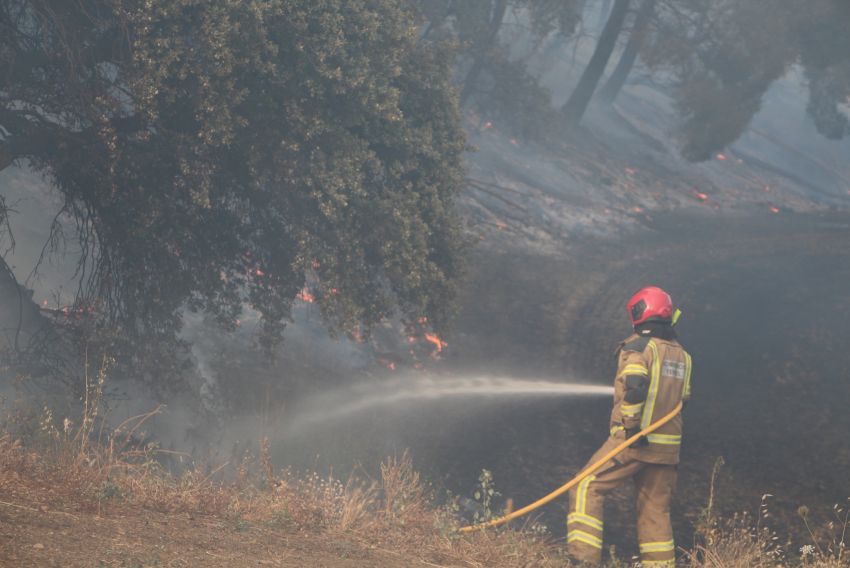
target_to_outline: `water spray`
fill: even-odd
[[[524,380],[511,378],[483,376],[448,377],[411,376],[388,381],[360,384],[322,394],[303,402],[299,413],[293,421],[294,425],[301,426],[340,420],[374,408],[416,401],[433,401],[449,398],[474,397],[478,399],[509,398],[513,399],[560,396],[612,396],[614,387],[607,386],[537,380]]]

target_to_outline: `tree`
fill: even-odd
[[[422,39],[429,41],[447,41],[455,44],[457,56],[456,65],[462,105],[488,119],[498,121],[501,130],[513,136],[545,139],[553,130],[555,113],[551,107],[550,95],[528,71],[526,61],[512,59],[510,47],[503,44],[499,37],[508,14],[513,16],[513,23],[526,30],[523,34],[531,46],[539,46],[545,39],[555,35],[566,37],[574,32],[580,20],[584,0],[472,0],[460,2],[448,2],[444,0],[410,0],[422,20]]]
[[[154,337],[159,345],[172,343],[185,309],[208,311],[225,327],[233,327],[245,303],[262,314],[262,342],[268,349],[278,342],[297,295],[307,286],[331,328],[341,330],[366,329],[399,310],[408,318],[426,317],[437,328],[447,325],[461,263],[462,235],[452,204],[462,178],[461,156],[465,146],[450,80],[452,57],[440,46],[418,42],[412,16],[402,0],[270,0],[265,2],[100,0],[1,0],[0,13],[0,168],[24,162],[51,180],[64,203],[62,212],[74,220],[83,256],[79,269],[80,288],[75,306],[128,337]]]
[[[798,39],[800,46],[800,58],[809,86],[809,97],[807,111],[819,132],[827,138],[837,140],[850,135],[850,116],[841,110],[841,105],[850,105],[850,60],[847,55],[850,51],[850,5],[832,0],[818,0],[809,3],[796,20],[798,24]]]
[[[577,126],[581,120],[590,102],[607,65],[623,26],[629,6],[629,0],[616,0],[598,41],[593,54],[582,74],[577,85],[567,102],[562,106],[561,111],[567,126]]]
[[[494,5],[490,7],[490,2],[486,3],[490,13],[486,21],[487,26],[473,26],[478,32],[472,42],[472,64],[466,75],[460,95],[460,101],[463,105],[473,92],[477,81],[486,64],[487,59],[497,40],[498,32],[504,19],[508,4],[508,0],[496,0]],[[468,14],[465,9],[460,14]],[[480,21],[477,17],[475,21]]]
[[[680,120],[678,127],[683,156],[692,161],[706,160],[739,138],[761,106],[763,97],[772,84],[796,64],[802,65],[808,82],[810,96],[807,110],[819,132],[828,138],[840,138],[850,133],[850,119],[842,108],[850,91],[850,66],[845,55],[850,49],[850,5],[834,0],[816,0],[804,3],[785,0],[773,1],[770,11],[745,0],[658,0],[652,27],[658,29],[645,44],[641,56],[657,75],[671,77],[675,104]]]
[[[806,66],[806,74],[809,84],[809,100],[807,106],[807,111],[819,132],[828,139],[839,140],[850,135],[850,118],[847,111],[842,112],[841,105],[850,105],[850,62],[844,61],[827,67],[813,66]]]
[[[599,93],[599,97],[604,101],[611,103],[615,100],[625,83],[637,59],[647,33],[653,16],[656,0],[643,0],[637,14],[626,45],[614,70]]]
[[[644,50],[645,60],[655,72],[673,77],[671,87],[675,107],[679,115],[678,135],[683,156],[690,161],[705,161],[739,138],[761,106],[763,96],[774,81],[784,75],[796,59],[796,50],[792,25],[794,4],[791,0],[776,2],[770,12],[746,0],[668,0],[660,3],[655,25],[658,29]]]

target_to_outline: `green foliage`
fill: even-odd
[[[809,99],[807,111],[819,132],[827,138],[837,140],[850,135],[850,114],[846,109],[850,102],[850,61],[847,56],[850,51],[850,3],[819,0],[808,5],[798,24],[801,59],[809,85]],[[840,105],[845,105],[844,111],[840,110]]]
[[[557,127],[559,123],[557,110],[552,106],[550,94],[546,88],[539,85],[535,78],[529,74],[523,62],[508,60],[504,54],[500,52],[492,55],[487,61],[485,77],[480,93],[473,104],[481,115],[496,122],[503,131],[509,135],[531,140],[546,140],[557,134]]]
[[[831,65],[825,68],[810,67],[806,69],[806,74],[809,84],[809,101],[807,107],[807,111],[819,132],[828,139],[839,140],[850,135],[850,121],[847,111],[842,112],[839,105],[848,105],[847,97],[850,92],[850,61],[846,61],[840,64]]]
[[[100,502],[116,499],[120,499],[124,497],[124,494],[120,486],[117,485],[108,478],[101,482],[98,486],[92,489],[91,494],[94,499]]]
[[[675,89],[674,100],[681,119],[679,130],[683,156],[692,161],[706,160],[739,137],[761,106],[762,99],[768,88],[794,64],[802,62],[809,80],[810,94],[808,112],[820,132],[830,138],[841,138],[850,132],[848,118],[838,107],[846,102],[850,79],[846,57],[849,48],[847,28],[850,6],[830,0],[819,0],[803,3],[783,0],[773,3],[769,12],[763,6],[744,0],[669,0],[661,3],[654,24],[655,32],[643,51],[643,59],[656,71],[672,73]]]
[[[480,510],[475,511],[473,518],[474,523],[479,523],[486,522],[498,516],[498,511],[494,511],[494,505],[493,500],[502,495],[496,491],[492,472],[483,468],[473,493],[473,498],[480,506]]]
[[[678,2],[662,3],[656,24],[659,29],[648,46],[646,59],[652,67],[672,70],[675,78],[675,104],[681,118],[679,130],[683,156],[692,161],[706,160],[738,138],[760,107],[763,95],[774,81],[783,75],[795,59],[793,44],[789,42],[790,22],[780,14],[785,5],[776,7],[777,13],[766,14],[761,7],[742,0],[700,0],[696,2]]]
[[[423,19],[429,36],[452,42],[456,45],[458,74],[463,82],[462,99],[467,106],[476,110],[480,115],[497,122],[504,131],[513,136],[545,141],[552,133],[552,126],[557,123],[557,114],[552,107],[549,93],[528,70],[525,61],[511,59],[509,50],[499,42],[499,34],[504,25],[504,20],[509,14],[529,30],[528,37],[535,47],[539,47],[545,39],[556,33],[566,36],[572,35],[580,21],[584,0],[540,0],[473,0],[462,2],[446,2],[442,0],[410,0]]]
[[[418,43],[412,17],[401,0],[279,0],[246,2],[178,0],[92,0],[57,4],[39,0],[2,0],[0,18],[6,25],[0,44],[0,124],[9,133],[0,146],[11,159],[25,159],[52,180],[76,226],[82,250],[80,305],[90,309],[121,338],[152,336],[151,353],[173,342],[184,308],[209,312],[224,326],[233,326],[245,302],[262,314],[262,344],[270,348],[279,341],[295,296],[308,285],[329,325],[336,329],[367,328],[399,309],[410,318],[425,316],[438,328],[447,324],[461,264],[461,235],[452,204],[461,180],[461,154],[465,147],[450,81],[451,55],[441,46]]]

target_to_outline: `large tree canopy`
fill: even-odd
[[[267,346],[278,340],[296,295],[307,285],[330,325],[340,329],[369,326],[399,309],[409,317],[426,316],[436,327],[446,323],[459,267],[460,234],[451,203],[462,177],[460,159],[465,146],[450,80],[451,56],[437,46],[418,42],[412,17],[402,0],[1,0],[0,9],[0,169],[24,161],[48,177],[64,199],[64,211],[74,219],[84,252],[79,302],[130,334],[174,335],[185,307],[214,313],[223,324],[232,326],[245,302],[261,312]]]
[[[645,59],[654,69],[672,77],[675,106],[680,116],[679,134],[683,156],[694,161],[706,160],[739,138],[761,107],[763,98],[768,89],[794,65],[801,65],[805,70],[810,93],[808,111],[818,131],[828,138],[839,139],[850,134],[847,117],[840,109],[850,92],[850,74],[846,60],[850,38],[850,4],[836,0],[811,0],[807,3],[788,0],[772,0],[768,10],[760,3],[743,0],[662,0],[652,23],[655,30],[644,51]]]

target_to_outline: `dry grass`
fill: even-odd
[[[23,509],[95,513],[106,516],[131,509],[171,514],[212,515],[238,526],[249,523],[272,527],[287,532],[307,531],[329,535],[344,535],[370,548],[439,565],[480,567],[523,566],[567,566],[556,550],[540,538],[513,531],[481,534],[461,539],[454,533],[459,523],[449,507],[436,506],[430,491],[423,483],[408,454],[388,459],[381,467],[380,479],[353,476],[345,482],[316,474],[296,475],[286,469],[276,474],[268,456],[268,442],[261,441],[258,459],[248,458],[236,466],[236,474],[224,479],[223,466],[191,469],[175,476],[159,465],[157,447],[136,444],[136,434],[158,411],[132,418],[108,433],[92,409],[76,426],[66,419],[57,428],[53,416],[45,409],[35,428],[29,427],[26,446],[8,432],[0,434],[0,492]]]
[[[0,434],[0,490],[4,505],[33,510],[50,510],[71,516],[90,511],[109,516],[112,511],[145,510],[169,513],[212,515],[238,528],[243,524],[261,525],[288,533],[307,532],[334,538],[341,535],[370,549],[435,566],[502,567],[534,567],[549,568],[570,566],[561,548],[535,532],[511,529],[484,532],[461,537],[456,532],[459,521],[450,506],[437,506],[433,496],[416,471],[408,454],[388,459],[381,467],[379,480],[363,475],[343,481],[314,474],[298,476],[286,471],[276,473],[269,459],[267,442],[261,441],[259,458],[238,463],[237,474],[226,479],[219,467],[193,469],[174,476],[158,464],[156,447],[137,445],[135,435],[157,411],[128,420],[113,431],[105,432],[88,402],[89,412],[76,427],[65,419],[58,428],[49,412],[39,420],[39,436],[32,436],[26,446],[8,432]],[[834,568],[850,566],[850,556],[845,547],[850,517],[847,508],[836,507],[833,525],[811,532],[811,542],[800,549],[777,545],[778,537],[761,526],[766,508],[756,517],[739,516],[719,522],[708,507],[705,525],[699,528],[701,544],[683,554],[683,565],[693,568],[751,568],[795,566]],[[801,508],[800,515],[808,525],[808,512]]]

